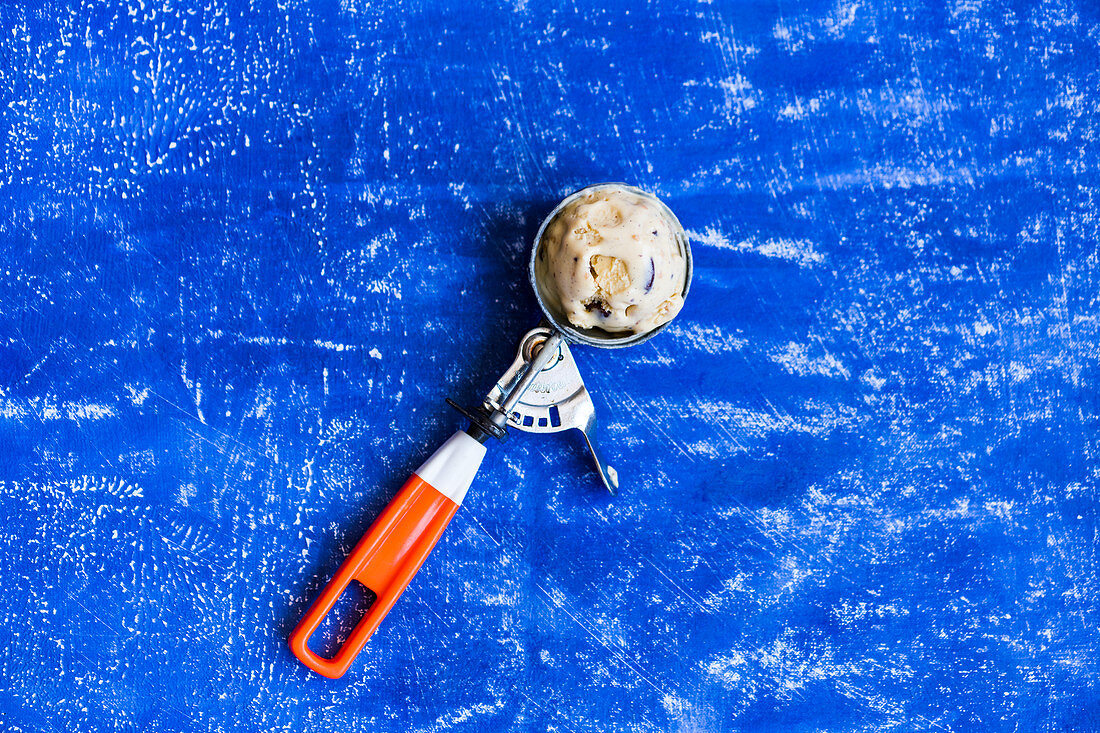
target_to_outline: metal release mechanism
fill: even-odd
[[[604,461],[597,444],[595,408],[567,344],[557,331],[541,325],[527,333],[521,341],[515,360],[490,391],[484,403],[485,411],[505,415],[508,426],[532,433],[551,433],[575,428],[583,434],[602,481],[611,494],[616,494],[619,487],[618,471]]]

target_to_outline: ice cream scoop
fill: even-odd
[[[544,222],[537,235],[530,264],[530,275],[540,305],[550,320],[574,340],[593,345],[612,346],[632,344],[656,331],[679,313],[691,279],[691,253],[684,230],[673,213],[657,197],[627,184],[607,183],[584,188],[563,200]]]
[[[612,348],[639,343],[663,328],[679,309],[690,283],[692,268],[690,248],[677,219],[656,197],[624,184],[604,184],[580,190],[563,200],[544,221],[534,243],[529,275],[547,322],[528,332],[521,341],[514,361],[494,385],[481,405],[467,410],[446,400],[469,419],[469,427],[454,434],[413,473],[323,589],[289,637],[291,650],[306,666],[332,679],[343,675],[427,558],[464,499],[486,453],[485,442],[491,437],[505,439],[508,427],[540,434],[575,429],[583,434],[603,484],[614,495],[621,484],[618,471],[603,459],[596,440],[596,411],[569,349],[569,342]],[[359,582],[377,595],[376,599],[332,657],[323,657],[309,648],[309,641],[350,583]],[[573,279],[559,261],[577,247],[587,247],[590,280]],[[602,321],[570,320],[578,299],[599,298]],[[544,260],[539,255],[547,241],[558,243]],[[573,235],[583,221],[591,228]],[[641,234],[657,231],[647,240]]]

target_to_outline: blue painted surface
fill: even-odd
[[[271,1],[182,3],[136,0],[0,8],[0,88],[4,164],[0,187],[0,719],[5,730],[692,731],[1055,731],[1100,729],[1097,539],[1098,318],[1097,119],[1100,17],[1092,3],[908,2],[501,4]],[[578,438],[519,435],[492,450],[465,507],[352,672],[335,682],[308,673],[283,641],[317,588],[421,459],[461,423],[442,399],[476,400],[510,361],[516,339],[539,318],[522,272],[537,222],[568,191],[599,180],[626,180],[658,192],[692,232],[697,278],[683,314],[662,336],[627,352],[574,352],[598,404],[608,456],[621,467],[626,490],[613,501],[601,493]]]

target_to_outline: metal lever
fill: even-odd
[[[582,432],[602,482],[611,494],[616,494],[619,487],[618,471],[603,459],[596,437],[595,409],[566,341],[558,331],[542,325],[526,334],[519,347],[516,358],[487,396],[482,410],[497,419],[502,415],[506,416],[507,426],[528,432],[547,433],[576,429]]]
[[[611,465],[605,462],[595,441],[596,423],[594,411],[585,426],[578,428],[582,433],[603,483],[611,495],[617,495],[619,486],[618,471]]]

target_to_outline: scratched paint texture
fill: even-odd
[[[1098,254],[1100,15],[1094,3],[935,2],[543,3],[232,1],[95,1],[0,7],[0,110],[4,131],[0,202],[0,721],[4,730],[253,731],[1059,731],[1100,729],[1097,422],[1100,417],[1100,280]],[[283,642],[308,601],[418,462],[461,423],[442,398],[474,402],[511,360],[516,339],[539,318],[523,272],[539,219],[569,190],[610,179],[654,189],[678,213],[694,240],[696,281],[682,316],[658,339],[624,352],[575,351],[598,406],[606,450],[626,482],[619,499],[602,494],[576,436],[516,436],[491,451],[466,505],[351,673],[336,682],[309,673]]]

